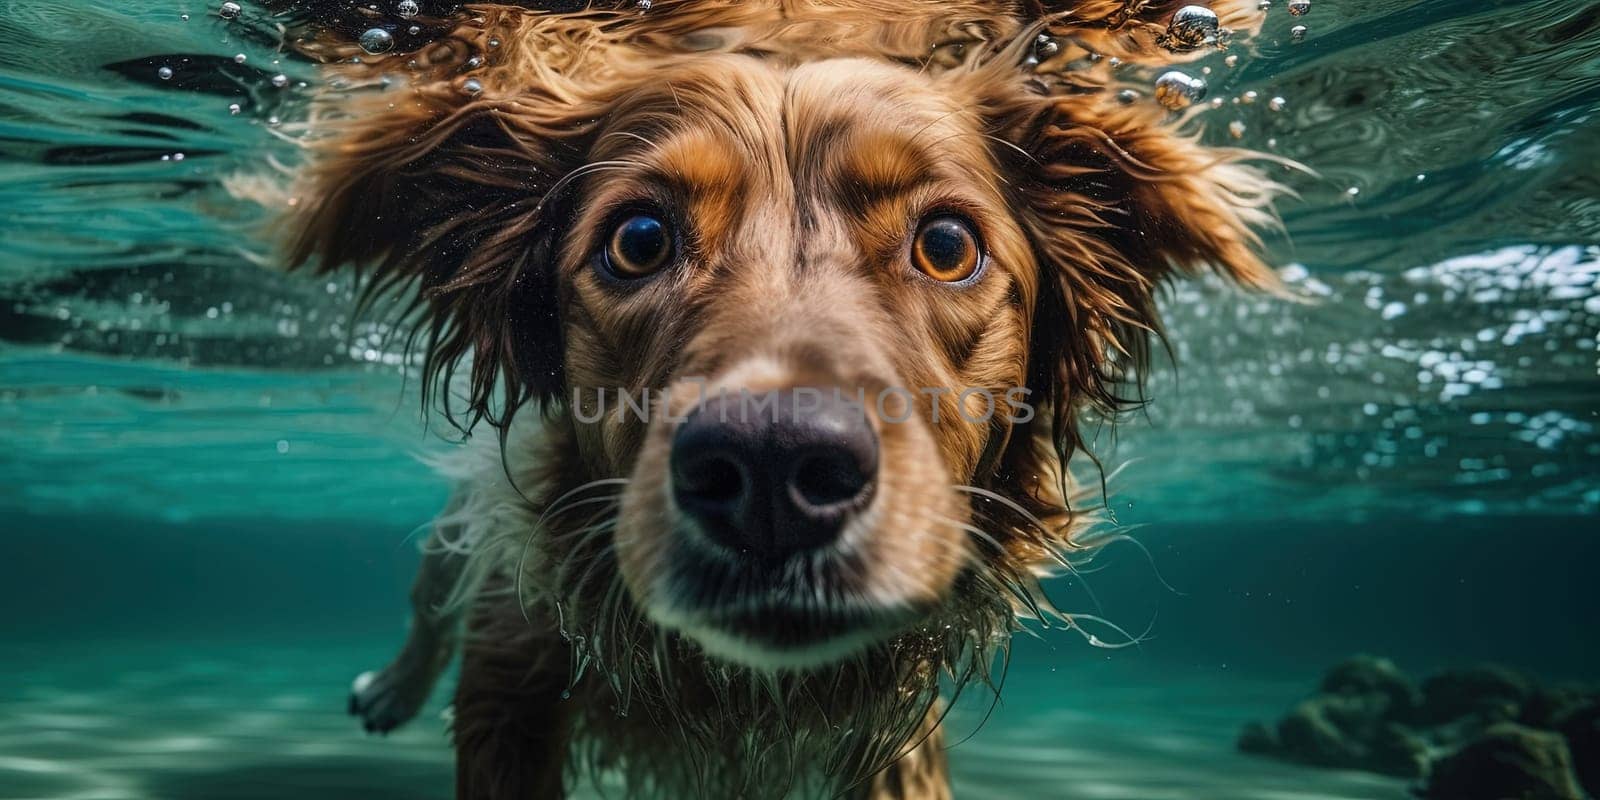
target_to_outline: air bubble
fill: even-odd
[[[233,61],[238,64],[242,64],[246,63],[247,59],[247,55],[243,53],[238,53],[233,57]]]
[[[1292,40],[1298,42],[1304,40],[1305,37],[1308,31],[1307,27],[1303,25],[1297,25],[1292,28],[1290,32]]]
[[[1046,33],[1040,33],[1033,44],[1033,58],[1039,62],[1044,62],[1057,55],[1060,49],[1060,44],[1055,38]]]
[[[229,114],[235,115],[239,114],[242,109],[241,105],[238,103],[233,103],[228,106]]]
[[[400,17],[408,19],[417,16],[420,11],[419,4],[414,0],[401,0],[396,7],[396,11]]]
[[[1217,15],[1207,7],[1196,5],[1188,5],[1178,9],[1173,15],[1161,44],[1171,50],[1179,51],[1196,49],[1204,44],[1215,42],[1219,37],[1219,23]]]
[[[158,77],[162,80],[170,80],[173,76],[173,70],[169,67],[163,66],[158,69]]]
[[[281,74],[274,75],[270,80],[272,85],[277,88],[285,88],[289,83],[289,79],[285,74]]]
[[[1164,107],[1174,110],[1184,108],[1204,97],[1207,89],[1206,82],[1202,79],[1190,76],[1180,71],[1169,71],[1158,78],[1155,83],[1155,97]]]
[[[229,1],[230,2],[223,2],[220,6],[218,12],[219,16],[225,20],[232,20],[237,18],[241,14],[242,8],[238,3]]]
[[[1286,105],[1286,100],[1280,96],[1275,96],[1269,100],[1268,107],[1273,111],[1281,111]]]
[[[388,31],[381,28],[371,28],[361,34],[358,41],[363,50],[369,54],[376,55],[389,51],[394,45],[394,38]]]
[[[463,82],[461,89],[464,93],[472,96],[476,96],[482,92],[483,87],[480,81],[476,79],[469,79]]]
[[[1294,16],[1302,16],[1309,12],[1311,5],[1310,0],[1289,0],[1287,7],[1288,12]]]
[[[1242,121],[1236,120],[1229,123],[1228,128],[1230,135],[1235,139],[1241,139],[1244,135],[1246,131],[1246,126]]]

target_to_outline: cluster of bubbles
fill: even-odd
[[[227,0],[218,5],[216,11],[217,17],[227,22],[238,20],[243,12],[243,7],[237,2]],[[282,89],[289,87],[291,79],[286,73],[275,73],[267,80],[273,88]],[[176,77],[176,71],[168,65],[161,65],[157,71],[157,76],[160,80],[169,81]],[[242,114],[245,105],[236,101],[227,105],[228,114],[235,116]],[[232,56],[231,60],[236,64],[245,65],[250,57],[242,51]],[[165,161],[182,161],[184,156],[180,153],[161,157]],[[269,126],[275,127],[281,122],[277,116],[269,116],[266,121]],[[402,7],[415,4],[415,0],[403,0]],[[185,22],[189,21],[190,15],[186,13],[180,15],[180,19]],[[270,63],[277,66],[280,62],[275,59]],[[298,86],[302,88],[307,85],[302,81]]]
[[[1230,31],[1222,27],[1216,13],[1202,5],[1187,5],[1176,10],[1169,20],[1166,30],[1157,40],[1161,45],[1174,52],[1186,52],[1205,46],[1226,49]],[[1183,109],[1205,99],[1209,88],[1205,78],[1179,70],[1171,70],[1161,74],[1154,82],[1154,97],[1163,107],[1174,111]],[[1308,13],[1311,6],[1310,0],[1291,0],[1286,4],[1290,16],[1301,17]],[[1241,139],[1245,131],[1244,122],[1235,120],[1228,125],[1229,134]],[[1232,99],[1235,104],[1252,104],[1259,96],[1253,90]],[[1267,106],[1274,112],[1283,110],[1287,102],[1281,97],[1272,97]],[[1290,36],[1296,41],[1302,40],[1307,32],[1304,25],[1295,25]],[[1137,99],[1137,92],[1125,91],[1117,97],[1124,103]],[[1272,0],[1261,0],[1256,7],[1264,13],[1272,8]],[[1238,56],[1230,54],[1223,61],[1230,69],[1238,64]],[[1220,97],[1211,100],[1212,108],[1219,108],[1225,103]],[[1201,73],[1209,74],[1212,68],[1204,66]]]
[[[1295,17],[1301,17],[1308,13],[1311,7],[1311,0],[1290,0],[1287,7],[1289,14]],[[1291,39],[1296,42],[1303,41],[1308,31],[1306,25],[1295,25],[1290,29]]]
[[[397,43],[392,25],[387,27],[375,26],[364,31],[357,39],[358,44],[367,56],[379,56],[392,51]],[[394,14],[403,20],[414,20],[421,12],[421,7],[417,0],[400,0],[394,6]],[[476,96],[483,91],[483,83],[475,78],[468,78],[460,82],[460,91],[469,96]],[[468,70],[475,70],[484,64],[483,56],[472,56],[463,63]],[[404,30],[414,37],[422,32],[420,25],[410,24]],[[497,48],[501,44],[499,39],[491,38],[488,42],[489,48]],[[640,3],[640,8],[648,8],[649,3]],[[362,58],[356,57],[351,61],[359,62]],[[410,65],[414,68],[417,62],[413,61]],[[375,11],[378,6],[370,6]]]
[[[395,42],[394,35],[385,27],[373,27],[363,32],[358,38],[358,44],[368,55],[380,55],[393,49]],[[409,20],[414,19],[422,12],[418,0],[401,0],[395,6],[395,14],[402,19]],[[420,32],[420,27],[413,25],[408,28],[408,32],[414,35]]]

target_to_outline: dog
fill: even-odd
[[[994,657],[1027,617],[1050,618],[1089,637],[1097,619],[1053,610],[1037,583],[1093,547],[1096,515],[1069,477],[1084,412],[1110,417],[1132,405],[1159,324],[1154,296],[1171,275],[1209,270],[1249,289],[1276,291],[1276,276],[1257,253],[1277,188],[1242,152],[1203,147],[1158,103],[1126,94],[1135,71],[1182,61],[1224,40],[1174,40],[1169,0],[657,0],[653,3],[293,3],[292,45],[326,64],[310,152],[286,225],[290,263],[363,270],[372,296],[413,289],[426,392],[463,431],[492,433],[444,468],[458,488],[434,527],[413,592],[410,636],[391,665],[356,679],[350,707],[371,731],[388,731],[414,715],[457,650],[464,651],[452,718],[459,798],[549,798],[605,773],[627,784],[627,796],[942,798],[950,793],[940,728],[940,687],[987,682]],[[1218,25],[1245,34],[1260,21],[1253,1],[1213,3]]]

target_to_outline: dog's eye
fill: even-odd
[[[640,278],[650,275],[668,263],[672,257],[673,243],[667,224],[659,217],[644,212],[626,217],[614,229],[604,252],[605,267],[619,278]]]
[[[981,254],[977,236],[968,223],[959,217],[948,214],[937,214],[924,219],[919,226],[912,244],[912,259],[916,267],[926,275],[942,282],[958,282],[971,277],[979,269]]]

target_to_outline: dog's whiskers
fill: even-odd
[[[1041,533],[1070,550],[1085,549],[1083,545],[1073,540],[1069,535],[1070,525],[1065,525],[1053,527],[1015,501],[991,490],[966,484],[951,484],[950,488],[967,494],[974,495],[999,504],[1021,517],[1032,525]]]
[[[526,604],[520,601],[524,598],[522,586],[526,568],[527,556],[538,533],[544,529],[548,520],[568,510],[563,504],[575,499],[585,491],[606,486],[626,486],[630,480],[625,478],[602,478],[579,485],[561,495],[551,502],[534,522],[525,538],[518,557],[513,579],[513,590],[525,620],[532,624]],[[619,494],[606,499],[615,502],[620,498]]]
[[[1075,627],[1075,618],[1080,616],[1057,610],[1035,580],[1014,574],[1009,570],[1001,571],[991,559],[971,558],[972,564],[983,577],[993,581],[1027,607],[1030,613],[1048,628],[1052,618],[1065,622],[1069,628]],[[999,552],[1003,552],[1003,545],[991,534],[974,525],[934,514],[929,514],[928,519],[933,522],[952,525]],[[1076,578],[1098,615],[1105,614],[1103,606],[1081,570],[1070,564],[1065,564],[1070,574]],[[1084,620],[1102,620],[1101,616],[1083,616]],[[1133,637],[1128,637],[1131,644],[1138,641]],[[1122,629],[1111,626],[1120,633]]]

